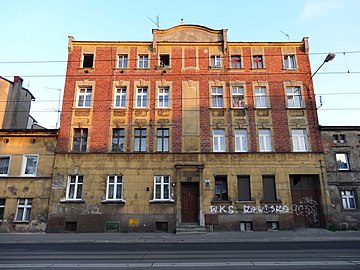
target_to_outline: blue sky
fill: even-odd
[[[25,86],[32,92],[36,99],[32,106],[32,115],[41,125],[54,129],[57,121],[58,89],[64,89],[67,53],[67,37],[72,34],[76,40],[150,41],[152,37],[152,29],[156,27],[148,18],[155,20],[158,14],[160,19],[160,29],[166,29],[182,23],[203,25],[215,29],[228,28],[228,41],[287,41],[288,37],[284,33],[288,34],[291,41],[301,41],[304,36],[310,37],[310,58],[313,71],[319,67],[328,52],[337,52],[337,56],[332,62],[326,63],[314,78],[314,83],[318,104],[321,95],[322,105],[318,112],[320,125],[360,125],[360,37],[359,33],[360,23],[358,12],[360,8],[360,0],[237,0],[219,1],[185,0],[179,1],[157,0],[149,1],[89,0],[65,0],[57,1],[35,0],[18,0],[14,1],[0,0],[1,11],[0,24],[2,28],[2,37],[0,55],[0,75],[12,80],[13,75],[23,76]]]

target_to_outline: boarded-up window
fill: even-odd
[[[275,177],[273,176],[263,176],[263,197],[264,201],[276,201],[277,199],[276,192]]]
[[[237,177],[238,181],[238,200],[241,201],[250,201],[251,199],[250,181],[250,177],[248,176],[239,176]]]

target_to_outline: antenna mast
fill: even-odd
[[[148,19],[154,23],[157,27],[159,30],[160,26],[159,15],[156,16],[156,21],[155,21],[149,17],[147,17]]]

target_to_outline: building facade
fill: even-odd
[[[331,205],[329,209],[329,227],[335,229],[360,229],[360,212],[359,208],[360,184],[360,126],[321,126],[321,132],[324,144],[324,150],[326,161],[326,168],[330,194]]]
[[[2,129],[0,132],[0,232],[37,232],[46,230],[51,182],[52,179],[57,137],[58,130],[6,130]]]
[[[325,226],[328,213],[327,186],[324,179],[322,144],[318,125],[308,52],[308,41],[306,37],[300,42],[231,42],[227,40],[227,29],[215,30],[196,25],[181,25],[165,30],[153,29],[153,40],[148,42],[128,41],[113,42],[101,41],[78,41],[69,36],[67,69],[61,120],[49,209],[48,232],[76,231],[81,232],[125,231],[176,231],[189,224],[209,230],[249,230],[288,229],[297,226],[318,227]]]

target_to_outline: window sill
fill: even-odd
[[[284,71],[296,71],[299,69],[297,68],[283,68]]]
[[[209,70],[214,70],[219,71],[217,70],[221,70],[224,68],[221,66],[209,66]]]
[[[149,203],[154,204],[173,204],[175,201],[172,199],[168,200],[150,200]]]
[[[66,199],[62,199],[61,198],[60,203],[67,203],[82,204],[86,202],[82,199],[76,200]]]
[[[255,200],[247,201],[240,201],[238,200],[234,203],[239,204],[254,204],[257,202]]]
[[[270,201],[264,200],[260,200],[260,204],[280,204],[283,202],[279,199],[274,201],[268,200]]]
[[[265,71],[266,70],[265,66],[264,68],[251,68],[251,70],[258,71]]]
[[[125,205],[126,201],[124,200],[102,200],[101,203],[104,204],[112,204]]]
[[[146,70],[150,70],[150,68],[148,67],[146,68],[136,67],[135,70],[139,70],[143,71]]]
[[[214,204],[232,204],[232,201],[230,200],[212,200],[211,203]]]
[[[360,209],[356,208],[348,208],[344,209],[346,208],[341,209],[345,212],[352,212],[356,211],[356,212]]]
[[[23,221],[19,221],[21,220],[17,221],[19,220],[14,220],[13,223],[18,224],[29,224],[30,221],[29,220]]]
[[[242,68],[228,68],[229,71],[244,71],[245,69],[241,67]]]

